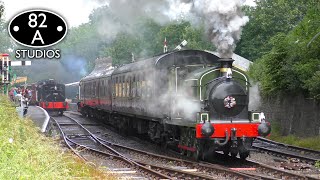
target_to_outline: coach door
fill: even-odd
[[[174,121],[177,123],[181,122],[186,120],[187,116],[186,115],[190,109],[189,104],[190,106],[192,100],[189,94],[191,93],[189,88],[185,88],[185,81],[188,74],[188,68],[183,66],[179,66],[181,67],[176,67],[172,68],[170,72],[169,83],[170,94],[171,108],[171,117],[176,120]]]

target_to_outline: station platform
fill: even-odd
[[[41,130],[41,132],[45,132],[47,126],[49,122],[50,117],[47,112],[42,108],[38,106],[29,106],[28,109],[28,113],[27,111],[26,117],[32,119],[36,126],[38,126]]]

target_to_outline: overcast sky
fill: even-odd
[[[50,10],[55,12],[59,14],[64,17],[67,22],[69,26],[77,26],[81,24],[89,21],[88,17],[92,10],[102,5],[93,0],[3,0],[5,7],[5,20],[9,20],[18,13],[23,11],[27,9],[42,8]]]
[[[5,7],[5,20],[9,20],[18,13],[23,11],[27,9],[42,8],[50,10],[55,12],[59,14],[64,17],[70,27],[73,27],[89,21],[88,17],[94,8],[96,8],[103,5],[98,3],[99,0],[3,0]],[[246,2],[244,4],[253,5],[255,0],[241,0]]]

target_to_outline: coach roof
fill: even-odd
[[[204,64],[213,65],[218,63],[218,61],[219,57],[211,53],[205,51],[197,50],[182,50],[180,51],[176,51],[170,52],[144,60],[124,65],[114,70],[113,75],[127,72],[136,71],[143,69],[154,68],[167,68],[172,66],[191,65],[200,64]]]

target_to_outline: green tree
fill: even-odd
[[[106,47],[101,53],[101,56],[108,56],[112,57],[113,63],[113,65],[126,64],[131,62],[132,56],[132,52],[135,56],[141,52],[140,44],[141,42],[139,38],[130,34],[126,33],[119,33],[116,37],[116,38],[111,45]]]
[[[320,90],[319,86],[320,78],[320,37],[315,36],[320,32],[320,21],[319,8],[316,6],[309,9],[303,20],[292,30],[288,34],[280,33],[273,37],[268,43],[272,48],[272,50],[264,55],[256,61],[250,70],[250,74],[257,80],[261,81],[262,93],[265,95],[272,95],[279,94],[294,95],[299,93],[303,93],[308,96],[320,99]]]
[[[275,0],[258,0],[255,7],[245,7],[244,10],[245,14],[249,16],[250,22],[244,27],[241,39],[237,44],[237,47],[235,52],[253,61],[261,57],[272,49],[272,45],[268,41],[274,36],[278,33],[287,33],[293,29],[303,18],[311,7],[319,6],[319,0],[297,0],[293,1]]]

